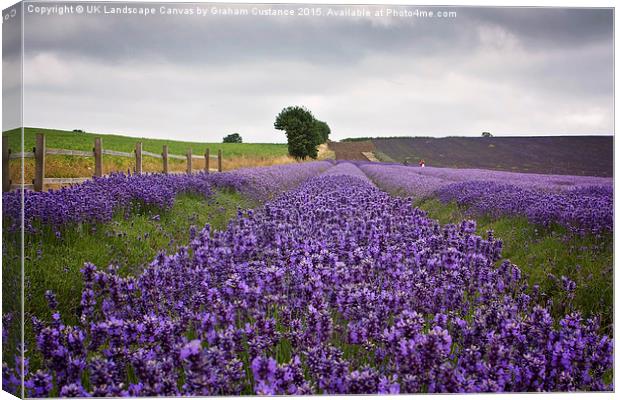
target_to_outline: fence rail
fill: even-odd
[[[132,158],[134,157],[134,154],[132,153],[123,152],[110,150],[103,150],[102,148],[101,152],[102,154],[107,155]]]
[[[163,155],[161,154],[153,153],[146,151],[143,150],[142,154],[145,156],[148,156],[160,159],[163,159]]]
[[[9,156],[10,159],[30,158],[34,158],[34,152],[20,152],[18,153],[10,153]]]
[[[11,152],[8,145],[8,137],[3,135],[2,148],[2,157],[3,191],[7,191],[23,186],[18,184],[13,184],[10,179],[9,164],[10,159],[35,158],[35,174],[32,184],[23,184],[24,188],[42,192],[47,184],[70,184],[81,183],[93,177],[61,178],[51,178],[45,177],[45,161],[46,155],[58,155],[88,157],[94,157],[95,171],[94,177],[103,177],[103,155],[120,157],[135,158],[135,166],[134,171],[137,175],[142,173],[142,157],[145,156],[162,159],[162,172],[166,174],[193,173],[192,159],[205,159],[204,172],[222,172],[222,151],[218,150],[217,156],[211,155],[208,147],[203,155],[193,155],[190,148],[185,156],[168,153],[168,145],[163,145],[162,154],[154,153],[142,150],[142,142],[137,142],[133,153],[111,150],[103,148],[101,138],[95,138],[93,150],[89,151],[47,148],[44,134],[36,134],[36,145],[31,152]],[[169,159],[186,160],[186,172],[169,171]],[[217,168],[210,168],[210,159],[217,159]]]
[[[56,149],[52,148],[48,148],[45,152],[46,155],[62,155],[73,156],[90,157],[94,157],[94,152],[82,151],[76,150]]]
[[[77,178],[45,178],[44,180],[44,184],[71,184],[82,183],[92,178],[83,177],[79,177]]]

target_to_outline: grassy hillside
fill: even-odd
[[[411,163],[423,158],[429,166],[461,168],[477,168],[553,174],[612,176],[613,170],[613,136],[547,136],[545,137],[494,137],[490,138],[474,137],[458,137],[436,138],[421,137],[415,138],[380,138],[371,140],[377,150],[398,162],[404,162],[407,158]],[[355,147],[359,143],[340,143],[338,145]]]
[[[95,137],[100,137],[105,149],[128,152],[134,151],[136,142],[142,141],[144,150],[155,153],[161,153],[163,145],[168,145],[170,154],[184,155],[190,147],[194,154],[204,154],[205,148],[209,147],[212,153],[220,149],[229,157],[249,156],[278,157],[288,155],[286,144],[230,143],[214,143],[192,142],[144,138],[137,138],[110,134],[88,133],[78,133],[67,131],[26,127],[24,141],[26,150],[35,146],[35,137],[38,132],[46,135],[47,146],[51,148],[58,148],[88,151],[92,149]],[[11,149],[18,149],[20,142],[20,130],[14,129],[3,133],[9,137],[9,144]]]
[[[238,168],[288,163],[295,162],[288,155],[286,144],[232,143],[205,143],[131,137],[107,134],[89,133],[79,133],[68,131],[26,127],[24,138],[24,147],[26,151],[32,151],[37,133],[46,134],[46,147],[51,148],[58,148],[74,150],[91,151],[94,145],[94,137],[100,137],[104,149],[127,152],[133,152],[136,142],[141,141],[145,151],[160,154],[164,144],[168,146],[170,154],[185,155],[190,147],[194,155],[203,155],[207,146],[214,155],[221,149],[223,153],[223,170],[229,170]],[[89,157],[47,156],[46,163],[46,177],[85,177],[92,176],[94,171],[94,159]],[[135,161],[131,158],[104,156],[104,173],[133,170]],[[162,169],[162,160],[144,156],[142,169],[146,172],[156,172]],[[9,137],[9,148],[15,152],[19,151],[21,139],[19,128],[2,133]],[[28,184],[33,179],[34,162],[31,158],[25,161],[25,180]],[[172,171],[185,171],[185,160],[169,159],[169,166]],[[11,179],[15,182],[19,182],[19,160],[11,160]],[[192,164],[195,169],[204,168],[204,160],[195,159]]]

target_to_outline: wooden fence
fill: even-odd
[[[93,151],[87,151],[47,148],[44,134],[36,134],[36,144],[32,152],[22,152],[14,153],[9,149],[7,136],[3,136],[2,149],[3,192],[18,188],[22,185],[12,183],[10,179],[9,164],[9,159],[34,158],[35,162],[35,174],[32,184],[25,184],[24,188],[42,192],[47,184],[73,184],[83,182],[93,177],[65,178],[45,178],[45,163],[46,155],[59,155],[89,157],[94,157],[95,169],[94,177],[103,177],[103,155],[122,157],[135,158],[134,173],[142,174],[142,157],[147,156],[162,159],[162,173],[180,173],[169,171],[168,159],[175,159],[186,160],[186,173],[193,173],[192,160],[204,158],[205,164],[204,171],[208,172],[213,171],[222,172],[222,151],[218,150],[217,155],[211,155],[208,147],[203,155],[193,155],[190,147],[185,156],[169,154],[167,145],[163,145],[163,150],[161,154],[153,153],[143,150],[141,142],[137,142],[133,153],[124,152],[104,149],[101,138],[95,138]],[[212,158],[217,160],[217,169],[210,168],[210,162]]]

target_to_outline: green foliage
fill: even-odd
[[[318,155],[318,151],[317,147],[321,142],[321,127],[311,112],[304,107],[296,106],[291,106],[283,109],[278,115],[274,124],[275,129],[284,130],[287,137],[289,154],[297,159],[304,159],[308,158],[316,159]]]
[[[240,134],[238,133],[233,133],[228,135],[223,138],[223,143],[242,143],[242,138]]]
[[[315,122],[315,128],[318,132],[318,134],[320,138],[320,143],[326,143],[328,140],[330,133],[331,135],[331,130],[327,123],[323,121],[317,120]]]

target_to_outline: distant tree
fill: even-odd
[[[242,143],[242,138],[239,133],[233,133],[228,135],[223,138],[223,143]]]
[[[487,137],[492,137],[493,135],[489,132],[485,132],[487,131],[483,132],[482,133],[482,137],[489,138]]]
[[[331,130],[327,123],[326,123],[322,121],[316,120],[315,125],[315,129],[317,129],[319,137],[320,137],[320,143],[325,143],[328,141]]]
[[[85,133],[84,130],[78,129],[74,129],[73,132],[78,133]]]
[[[297,159],[305,159],[309,157],[315,159],[317,158],[318,154],[317,146],[321,143],[321,129],[313,115],[309,110],[304,107],[298,106],[291,106],[285,108],[278,114],[274,123],[275,130],[276,129],[285,131],[287,137],[289,154]]]

